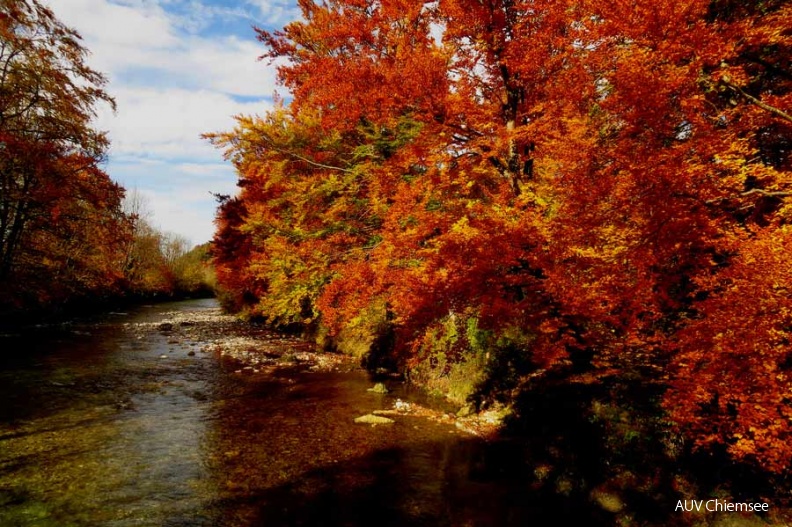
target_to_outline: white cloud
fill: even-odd
[[[247,39],[234,35],[214,36],[209,37],[179,32],[180,16],[168,13],[158,5],[147,2],[137,9],[111,3],[107,0],[50,0],[50,4],[58,16],[68,25],[77,28],[84,38],[84,43],[91,52],[90,63],[94,68],[108,75],[113,82],[140,83],[130,76],[135,72],[145,70],[147,78],[155,77],[149,81],[163,85],[215,90],[230,94],[248,96],[271,96],[276,87],[275,70],[257,59],[266,51],[256,40],[252,29],[248,30]]]
[[[136,188],[146,196],[154,216],[151,220],[163,229],[183,235],[198,243],[211,239],[215,204],[210,192],[234,194],[236,179],[231,166],[222,162],[222,154],[200,137],[202,133],[230,130],[235,125],[233,115],[263,113],[271,107],[270,97],[276,90],[276,69],[257,59],[266,51],[249,26],[281,26],[300,15],[293,0],[251,0],[233,7],[213,3],[209,0],[46,0],[58,18],[81,33],[85,47],[92,52],[87,62],[95,69],[106,74],[110,81],[107,91],[116,98],[118,110],[115,115],[107,108],[98,108],[97,127],[108,131],[112,142],[108,173],[129,188]],[[236,33],[216,34],[216,27],[237,27]]]
[[[295,2],[284,0],[247,0],[247,4],[251,5],[257,8],[262,18],[261,25],[275,26],[279,27],[284,25],[290,21],[301,18],[301,10],[297,7]]]
[[[193,243],[202,243],[211,239],[214,231],[213,221],[216,202],[213,194],[221,194],[234,195],[237,190],[235,173],[230,165],[221,163],[207,164],[190,163],[176,164],[162,163],[155,160],[129,163],[111,163],[110,169],[119,176],[127,189],[136,191],[144,197],[146,210],[153,212],[153,217],[149,219],[154,226],[165,231],[177,233],[187,238]]]
[[[114,3],[104,0],[49,0],[49,4],[58,18],[68,26],[76,28],[88,43],[100,43],[103,47],[92,51],[101,53],[106,46],[135,48],[141,50],[149,50],[178,45],[179,39],[167,14],[159,5],[149,2],[138,2],[133,6]]]
[[[165,232],[172,232],[183,236],[189,240],[191,244],[199,244],[210,240],[214,232],[213,217],[205,213],[204,208],[195,206],[196,201],[186,201],[180,193],[165,193],[152,191],[143,189],[141,193],[145,198],[147,204],[154,212],[153,226]],[[206,203],[212,206],[213,201],[209,195]]]
[[[182,82],[203,86],[207,88],[235,95],[249,96],[262,95],[271,96],[276,89],[276,73],[274,68],[269,66],[267,62],[257,60],[266,50],[254,40],[245,40],[232,36],[222,39],[209,40],[196,38],[187,41],[187,47],[165,56],[157,57],[160,67],[181,76]]]
[[[174,160],[189,159],[196,161],[219,161],[222,155],[199,136],[203,133],[231,130],[235,124],[232,116],[242,114],[263,113],[272,106],[264,101],[249,103],[241,103],[220,92],[206,90],[194,91],[181,88],[121,88],[114,91],[118,107],[115,115],[108,109],[102,110],[97,121],[98,128],[109,131],[112,143],[111,156],[170,159]]]

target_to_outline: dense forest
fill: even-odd
[[[542,412],[599,423],[622,450],[636,435],[658,439],[650,448],[708,456],[786,482],[792,457],[792,226],[792,3],[785,0],[642,0],[604,3],[585,0],[357,0],[299,1],[303,17],[280,30],[257,32],[289,95],[263,116],[240,116],[235,130],[206,135],[238,169],[240,191],[220,198],[214,242],[191,248],[186,240],[153,227],[141,194],[125,190],[104,171],[110,140],[92,125],[99,105],[115,105],[104,76],[88,66],[80,37],[36,0],[5,0],[0,7],[0,315],[8,316],[107,301],[211,293],[216,273],[224,307],[279,328],[305,332],[323,347],[354,355],[373,371],[393,371],[472,410],[496,408],[524,423]]]
[[[784,0],[637,0],[631,3],[576,0],[377,0],[298,1],[304,17],[277,32],[257,31],[290,96],[262,117],[239,117],[235,131],[207,135],[238,168],[240,194],[221,199],[214,242],[217,274],[227,306],[280,327],[305,328],[320,343],[361,357],[372,367],[398,368],[418,383],[480,408],[554,386],[637,386],[661,426],[692,451],[720,453],[732,461],[782,475],[792,460],[792,265],[792,207],[792,4]]]
[[[164,296],[210,292],[212,279],[208,261],[208,244],[191,249],[185,239],[153,228],[147,218],[145,200],[136,191],[129,195],[102,170],[109,146],[106,134],[93,128],[92,123],[98,104],[116,105],[105,89],[107,79],[84,63],[88,51],[80,44],[80,35],[57,20],[51,11],[34,0],[8,0],[0,8],[0,312],[5,315],[33,311],[61,309],[66,305],[89,304],[114,298]]]

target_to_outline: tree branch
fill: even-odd
[[[278,148],[273,146],[272,148],[282,153],[307,163],[315,167],[324,169],[340,171],[346,173],[352,173],[353,170],[341,167],[333,166],[320,163],[313,161],[305,157],[290,151]]]
[[[720,79],[720,82],[738,93],[750,102],[769,112],[770,112],[783,119],[792,122],[792,115],[789,114],[779,109],[765,103],[759,99],[747,93],[740,87],[732,83],[729,77],[726,76]]]
[[[757,194],[766,197],[785,197],[792,196],[792,192],[784,191],[769,191],[762,189],[755,188],[745,192],[741,193],[741,196],[748,196]]]
[[[265,134],[261,137],[268,143],[270,148],[280,153],[304,162],[315,167],[330,170],[334,170],[346,173],[352,173],[355,172],[351,169],[335,166],[323,164],[309,159],[290,150],[277,146],[274,140]]]

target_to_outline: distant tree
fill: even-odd
[[[136,189],[132,189],[125,197],[123,209],[132,226],[132,235],[127,241],[124,251],[124,263],[123,267],[127,292],[136,295],[213,295],[215,281],[213,268],[210,262],[208,243],[190,248],[190,241],[182,236],[157,229],[151,223],[152,214],[144,195]]]
[[[173,268],[176,290],[188,295],[212,295],[215,289],[216,281],[210,253],[210,243],[205,243],[194,247],[180,256],[175,262]]]

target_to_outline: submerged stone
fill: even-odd
[[[624,508],[624,504],[621,498],[617,494],[598,490],[592,492],[592,499],[603,509],[609,512],[614,513],[620,512]]]

